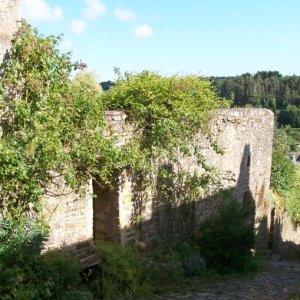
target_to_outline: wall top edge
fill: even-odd
[[[265,115],[274,116],[274,114],[270,109],[262,108],[224,108],[220,109],[217,109],[218,114],[224,114],[228,115],[232,114],[236,112],[241,113],[244,115],[248,115],[256,114],[254,115],[260,114]],[[107,116],[126,115],[126,112],[122,110],[108,110],[106,111],[105,112],[106,117]]]

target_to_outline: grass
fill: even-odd
[[[300,142],[300,128],[290,128],[288,131],[289,138],[290,136],[295,142],[299,144]]]

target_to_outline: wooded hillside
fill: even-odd
[[[300,127],[300,76],[283,76],[277,71],[260,71],[253,75],[248,73],[232,77],[210,77],[210,80],[214,83],[216,90],[220,97],[231,100],[232,106],[244,107],[245,106],[262,107],[272,109],[275,113],[278,119],[279,125],[289,125],[294,128]]]

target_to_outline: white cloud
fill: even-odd
[[[134,13],[130,10],[125,8],[119,7],[117,7],[114,12],[115,17],[119,20],[122,21],[128,21],[133,19],[134,17]]]
[[[135,36],[139,38],[143,38],[150,37],[154,35],[154,31],[150,26],[146,24],[141,24],[143,25],[137,25],[134,32]]]
[[[99,0],[85,0],[85,2],[86,6],[84,10],[84,17],[90,20],[94,20],[98,18],[100,16],[105,14],[106,12],[106,6]]]
[[[77,35],[81,35],[82,34],[86,31],[87,27],[87,23],[82,20],[75,19],[71,21],[71,31]]]
[[[63,17],[63,13],[62,9],[59,5],[55,6],[50,6],[47,2],[46,0],[21,0],[22,6],[21,5],[22,10],[22,17],[23,17],[27,20],[32,23],[50,23],[59,21]]]
[[[74,47],[73,42],[69,39],[63,39],[63,42],[62,40],[61,45],[62,49],[66,51],[70,51],[74,49]]]

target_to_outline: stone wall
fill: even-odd
[[[150,192],[139,193],[137,180],[126,174],[119,174],[114,194],[94,187],[99,203],[93,206],[92,191],[92,184],[88,185],[86,197],[82,197],[65,187],[63,182],[55,182],[45,197],[46,204],[45,208],[51,230],[50,238],[47,245],[48,249],[77,245],[98,236],[99,232],[115,240],[118,235],[122,243],[130,243],[141,240],[147,242],[157,239],[162,239],[167,235],[173,236],[177,231],[184,230],[190,233],[200,220],[214,209],[214,202],[209,199],[203,199],[191,205],[184,204],[179,207],[161,206]],[[228,189],[233,188],[239,201],[243,202],[249,193],[255,200],[257,221],[268,215],[268,206],[264,201],[266,192],[269,186],[272,144],[273,115],[270,111],[262,109],[232,109],[230,110],[220,110],[211,125],[213,134],[219,144],[225,151],[225,155],[219,155],[214,152],[209,145],[204,143],[204,155],[208,162],[223,173],[230,172],[236,181],[228,183]],[[9,46],[14,31],[16,30],[20,12],[20,0],[0,0],[0,61]],[[120,146],[130,142],[133,128],[126,120],[126,115],[122,112],[107,112],[106,119],[111,126],[107,133],[116,137],[115,145]],[[194,168],[192,159],[186,161],[187,167]],[[183,217],[189,222],[182,222]]]
[[[46,216],[46,220],[49,224],[50,230],[50,236],[46,246],[46,250],[62,248],[67,248],[74,252],[76,252],[87,246],[94,238],[113,241],[119,241],[119,219],[118,186],[115,191],[107,187],[103,186],[97,181],[87,184],[85,196],[80,195],[66,187],[61,177],[57,177],[51,186],[48,187],[48,191],[44,197],[45,203],[45,207],[44,212]],[[107,134],[115,138],[115,146],[120,147],[129,142],[132,134],[132,126],[126,122],[126,115],[120,111],[107,111],[105,116],[108,126]],[[97,201],[93,201],[93,194],[95,194]]]
[[[234,188],[234,192],[238,201],[242,203],[249,194],[255,199],[256,214],[256,218],[261,218],[265,215],[267,206],[264,201],[269,187],[271,171],[274,118],[273,114],[270,110],[264,109],[255,109],[251,108],[243,109],[230,109],[220,110],[217,116],[212,123],[212,132],[214,137],[218,143],[225,151],[223,155],[219,155],[212,150],[210,146],[204,149],[204,155],[208,163],[212,165],[224,173],[228,172],[233,175],[234,181],[229,185]]]
[[[20,18],[20,0],[1,0],[0,3],[0,63],[10,44],[10,42],[12,38],[14,32],[16,31],[17,27],[17,22]]]
[[[230,176],[233,180],[222,180],[228,190],[232,190],[240,203],[250,198],[255,200],[255,214],[257,225],[261,230],[263,238],[267,236],[270,223],[270,204],[266,198],[266,194],[269,188],[274,120],[273,113],[265,109],[225,109],[219,111],[211,123],[211,128],[213,136],[224,151],[223,155],[217,153],[211,148],[210,143],[203,141],[203,153],[208,163],[218,169],[221,175]],[[174,206],[162,205],[150,191],[139,193],[137,179],[123,173],[119,177],[119,184],[115,195],[116,199],[110,199],[118,204],[120,237],[121,243],[130,244],[141,241],[150,244],[163,241],[168,242],[175,239],[178,233],[191,234],[203,219],[214,210],[217,202],[213,194],[206,198],[189,204],[181,203]],[[125,116],[122,112],[118,112],[119,118],[115,112],[113,117],[119,121],[117,128],[114,124],[114,134],[119,135],[121,140],[119,143],[124,144],[124,138],[131,130],[126,127]],[[192,158],[183,161],[185,167],[192,170],[195,166]]]
[[[300,259],[300,224],[295,224],[291,219],[289,215],[285,212],[280,210],[276,211],[274,207],[274,217],[272,221],[272,235],[273,233],[272,249],[275,254],[279,254],[281,258],[286,259]]]
[[[139,242],[163,241],[168,235],[172,238],[180,231],[191,233],[203,219],[215,209],[218,197],[213,194],[192,204],[183,203],[177,207],[163,206],[159,204],[150,191],[140,193],[137,180],[128,174],[124,173],[118,175],[114,192],[95,184],[89,183],[84,197],[65,187],[63,182],[58,180],[50,188],[45,198],[45,211],[50,227],[50,237],[45,249],[61,248],[66,246],[73,250],[77,250],[91,242],[94,237],[104,239],[120,241],[124,244]],[[225,151],[224,155],[216,154],[208,143],[203,143],[204,147],[203,152],[207,162],[217,168],[221,174],[232,174],[234,181],[223,181],[228,189],[233,191],[240,202],[246,201],[249,197],[254,199],[256,224],[262,234],[262,240],[267,241],[269,227],[272,231],[274,251],[286,257],[299,256],[300,234],[299,225],[293,224],[284,212],[273,212],[272,207],[272,201],[268,199],[267,195],[270,179],[271,158],[273,129],[273,115],[269,110],[261,109],[231,109],[229,110],[220,110],[212,122],[211,127],[214,136],[218,143]],[[0,63],[10,44],[11,39],[17,27],[17,22],[20,18],[20,0],[0,0]],[[126,120],[126,115],[119,111],[111,111],[106,114],[107,121],[111,126],[106,134],[116,136],[115,145],[121,146],[129,142],[132,136],[133,127]],[[184,162],[187,168],[194,168],[193,159],[189,159]],[[96,194],[96,200],[92,199],[92,193]]]
[[[46,222],[49,224],[50,232],[49,238],[45,246],[45,250],[49,250],[62,248],[66,248],[73,252],[77,252],[84,248],[89,247],[93,240],[93,193],[92,182],[90,181],[85,188],[82,195],[76,193],[65,185],[61,177],[57,177],[49,187],[44,199],[45,204],[44,211]]]

